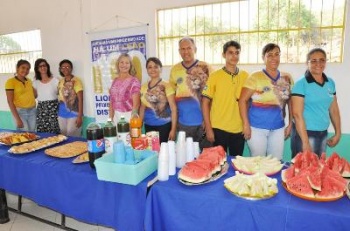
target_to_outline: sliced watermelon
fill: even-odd
[[[342,176],[345,177],[350,177],[350,164],[349,162],[345,160],[344,165],[342,172]]]
[[[209,172],[205,169],[198,165],[192,165],[190,166],[186,164],[180,171],[179,174],[179,178],[185,181],[193,183],[199,183],[204,182],[211,178],[211,173],[207,173]]]
[[[288,180],[287,180],[286,184],[289,190],[294,193],[305,196],[306,197],[314,198],[315,196],[313,191],[306,176],[304,175],[300,176],[296,176]]]
[[[290,179],[294,177],[295,175],[295,169],[294,165],[290,166],[289,168],[282,170],[281,175],[282,181],[286,183],[288,179]]]
[[[316,190],[321,191],[321,175],[319,171],[317,171],[310,173],[307,177],[307,178],[309,182],[311,187]]]

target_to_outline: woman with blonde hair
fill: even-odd
[[[117,124],[122,115],[128,121],[130,120],[132,113],[138,113],[139,108],[140,104],[140,90],[141,86],[140,82],[136,76],[135,78],[136,73],[135,69],[132,63],[132,59],[130,55],[126,53],[122,53],[118,58],[116,64],[117,76],[113,81],[111,85],[110,92],[110,98],[109,117]]]

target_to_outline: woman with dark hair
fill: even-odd
[[[320,156],[326,149],[327,145],[333,147],[338,144],[341,136],[341,124],[339,108],[337,101],[335,84],[333,80],[328,76],[324,72],[327,60],[326,53],[322,48],[313,48],[307,55],[307,70],[304,76],[298,80],[292,90],[293,115],[295,123],[293,127],[291,140],[292,158],[298,153],[304,151],[312,151]],[[335,131],[335,135],[327,139],[328,132],[327,131],[331,121]]]
[[[259,71],[252,73],[247,79],[243,87],[239,102],[240,113],[243,121],[243,133],[248,145],[250,152],[252,156],[262,156],[271,155],[275,157],[279,160],[283,158],[284,143],[284,139],[290,135],[291,127],[291,112],[290,93],[293,83],[293,79],[289,73],[279,71],[280,57],[281,51],[279,45],[272,43],[265,45],[262,51],[262,58],[266,67]],[[285,107],[288,103],[289,121],[288,126],[285,126]]]
[[[58,88],[57,90],[59,80],[52,76],[49,63],[44,59],[40,58],[36,60],[34,65],[35,79],[33,82],[33,86],[37,94],[37,102],[38,100],[36,122],[37,132],[43,132],[59,134],[60,130],[58,122],[58,97],[57,99],[58,92]]]
[[[70,136],[81,136],[82,125],[83,119],[83,86],[81,81],[79,77],[77,77],[72,74],[73,66],[72,61],[65,59],[59,63],[59,70],[60,74],[63,78],[59,81],[58,88],[58,93],[59,107],[58,116],[59,126],[62,134]]]
[[[35,99],[36,97],[36,93],[32,85],[32,82],[27,76],[31,67],[30,63],[26,60],[21,59],[17,63],[16,68],[16,72],[14,77],[7,80],[5,86],[7,101],[12,114],[17,129],[25,131],[35,131],[36,125],[36,103]]]
[[[142,85],[141,90],[141,97],[140,116],[144,123],[146,132],[151,131],[158,131],[160,136],[160,142],[166,142],[169,140],[175,140],[176,135],[177,113],[177,109],[175,101],[175,91],[168,82],[163,81],[161,77],[162,63],[158,58],[154,57],[150,57],[146,62],[146,66],[147,72],[150,78],[148,82]]]

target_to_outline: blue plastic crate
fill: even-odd
[[[139,156],[141,152],[152,152],[150,156],[138,163],[134,165],[122,164],[114,162],[114,154],[105,154],[100,158],[95,160],[94,163],[96,167],[97,176],[99,180],[107,181],[125,184],[132,185],[136,185],[139,183],[155,171],[157,170],[158,166],[158,157],[157,153],[152,151],[146,150],[139,151],[134,149],[135,156]]]

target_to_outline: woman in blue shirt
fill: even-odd
[[[341,126],[339,109],[336,96],[335,82],[324,74],[324,72],[326,65],[326,54],[324,50],[320,48],[314,48],[307,55],[307,62],[308,68],[305,74],[300,80],[296,82],[292,90],[292,110],[295,123],[291,138],[292,158],[298,153],[304,151],[312,151],[320,156],[326,150],[326,146],[334,147],[339,142],[341,135]],[[327,140],[327,130],[330,124],[331,121],[336,134]]]

